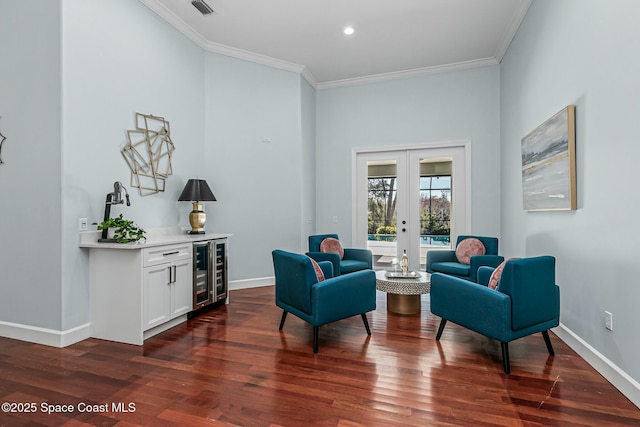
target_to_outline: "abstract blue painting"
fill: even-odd
[[[524,209],[529,211],[548,210],[577,210],[576,190],[575,121],[575,105],[569,105],[536,128],[522,139],[522,169],[523,201]]]

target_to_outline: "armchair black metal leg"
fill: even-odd
[[[509,358],[508,343],[506,342],[501,342],[502,352],[503,362],[504,372],[507,374],[511,373],[510,372],[510,363]]]
[[[282,330],[288,313],[286,310],[283,310],[283,311],[279,327],[279,330]]]
[[[368,335],[371,335],[371,333],[367,317],[366,318],[366,313],[362,313],[361,316],[363,321]]]
[[[546,331],[542,331],[542,334],[549,353],[550,355],[554,355],[555,354],[552,346],[548,332],[548,330],[544,330]]]
[[[445,326],[447,322],[447,319],[442,318],[436,335],[436,339],[437,341],[440,340],[442,334]]]
[[[313,352],[314,354],[318,352],[318,341],[319,327],[317,326],[313,326]]]

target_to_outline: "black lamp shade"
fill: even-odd
[[[177,201],[216,201],[215,197],[205,180],[195,179],[189,179],[184,188]]]

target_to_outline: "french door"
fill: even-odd
[[[463,142],[421,146],[397,147],[354,150],[354,188],[355,200],[353,226],[353,240],[358,247],[368,247],[374,253],[374,268],[381,269],[395,268],[395,264],[406,250],[410,264],[409,269],[424,271],[427,250],[450,249],[455,236],[468,232],[470,226],[469,199],[469,145]]]

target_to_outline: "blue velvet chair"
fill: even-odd
[[[493,237],[462,235],[457,237],[456,248],[464,240],[468,238],[475,238],[481,241],[485,247],[485,255],[479,255],[471,256],[469,264],[460,263],[456,257],[456,250],[431,250],[427,252],[426,263],[426,271],[431,274],[436,273],[443,273],[475,282],[477,281],[477,272],[479,267],[486,266],[495,268],[505,259],[498,255],[498,239]]]
[[[371,335],[366,313],[376,309],[376,280],[374,270],[364,270],[341,276],[333,277],[333,267],[331,263],[324,261],[318,263],[324,274],[325,280],[319,281],[311,259],[307,256],[274,249],[272,253],[275,276],[276,305],[283,309],[279,330],[283,329],[286,317],[289,312],[309,323],[313,326],[313,352],[317,354],[319,326],[360,314],[363,321],[367,334]]]
[[[337,234],[324,234],[320,235],[312,235],[308,237],[309,247],[309,252],[306,254],[318,262],[321,261],[330,261],[333,265],[334,276],[362,270],[372,269],[372,253],[369,249],[349,248],[344,248],[344,256],[341,260],[339,255],[335,253],[320,252],[320,245],[324,239],[329,238],[339,239]]]
[[[493,268],[481,267],[479,274],[481,283],[476,283],[451,276],[438,273],[432,274],[430,296],[431,312],[442,318],[435,340],[440,340],[447,320],[501,342],[504,372],[510,374],[510,367],[508,347],[509,342],[534,333],[541,332],[550,355],[555,355],[547,331],[559,325],[559,311],[560,303],[559,288],[555,282],[555,258],[550,256],[531,257],[506,261],[496,290],[486,287]]]

